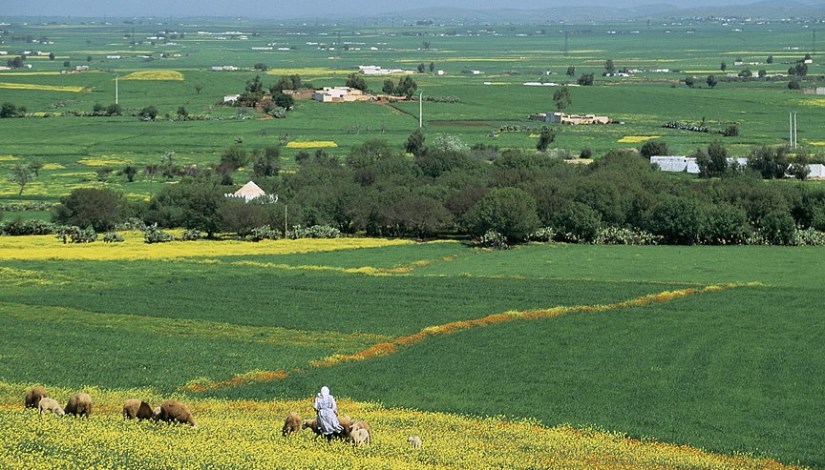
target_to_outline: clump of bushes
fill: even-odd
[[[500,233],[494,230],[488,230],[479,238],[478,245],[484,248],[494,249],[499,250],[505,250],[510,248],[507,242],[507,238]]]
[[[202,234],[199,230],[195,229],[187,229],[183,234],[182,239],[185,241],[194,241],[198,240],[202,238]]]
[[[158,228],[157,222],[149,226],[147,226],[144,235],[144,239],[145,243],[161,243],[173,241],[175,239],[174,236]]]
[[[124,238],[119,234],[115,232],[106,232],[103,236],[103,241],[106,243],[114,243],[123,242]]]
[[[75,243],[91,243],[97,241],[97,235],[94,229],[91,225],[86,227],[85,229],[72,225],[67,226],[59,226],[55,231],[57,238],[62,240],[64,244],[68,242]]]
[[[260,241],[265,239],[276,240],[281,237],[279,230],[273,229],[268,225],[264,225],[264,226],[253,228],[251,232],[252,237],[252,241]]]
[[[638,229],[631,229],[609,226],[599,230],[594,240],[594,244],[615,245],[656,245],[660,238],[646,231]]]
[[[53,234],[55,231],[55,225],[49,222],[34,219],[30,220],[24,220],[18,217],[8,222],[0,223],[0,235],[16,236],[31,235],[44,235]]]
[[[326,225],[315,225],[305,228],[299,225],[294,227],[292,231],[289,232],[289,238],[293,239],[310,238],[340,238],[341,234],[339,229]]]

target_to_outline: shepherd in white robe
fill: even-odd
[[[329,387],[323,386],[317,395],[313,406],[317,413],[317,421],[319,429],[323,435],[330,437],[334,434],[342,432],[343,428],[340,424],[337,417],[337,405],[333,396],[329,392]]]

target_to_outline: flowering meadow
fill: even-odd
[[[662,247],[588,247],[535,244],[504,252],[476,249],[457,242],[420,243],[398,240],[343,238],[327,240],[191,241],[145,244],[139,232],[123,232],[124,243],[64,244],[54,236],[3,237],[0,242],[0,331],[7,332],[0,348],[0,468],[662,468],[791,468],[823,462],[816,416],[818,375],[813,366],[824,350],[814,331],[819,311],[787,287],[809,290],[822,267],[799,251],[744,247],[709,250]],[[325,383],[339,399],[340,412],[371,423],[373,444],[362,447],[314,439],[309,430],[284,439],[279,431],[290,410],[311,418],[310,397]],[[123,421],[119,410],[127,398],[142,398],[154,405],[171,396],[189,404],[199,425],[195,428]],[[23,393],[39,383],[63,404],[72,392],[86,390],[97,406],[91,419],[60,418],[22,409]],[[421,435],[425,447],[415,450],[405,442],[408,435]],[[771,308],[778,300],[789,308]]]
[[[60,417],[23,408],[22,399],[27,387],[18,384],[0,383],[0,467],[9,469],[116,468],[164,469],[169,468],[282,468],[286,469],[319,468],[420,469],[452,468],[679,469],[791,469],[774,461],[741,455],[722,456],[689,447],[631,439],[615,433],[564,426],[545,427],[531,420],[509,420],[498,417],[476,418],[451,414],[389,408],[373,403],[339,399],[340,414],[370,423],[372,443],[357,447],[343,441],[326,442],[307,430],[285,437],[280,433],[284,418],[291,410],[312,418],[311,397],[301,400],[243,401],[178,398],[188,402],[198,424],[195,428],[149,421],[125,421],[121,414],[122,403],[128,398],[141,397],[154,406],[164,398],[149,390],[107,390],[92,388],[87,390],[93,397],[95,408],[90,418]],[[51,394],[63,403],[71,390],[48,387]],[[423,444],[420,449],[411,448],[406,439],[411,435],[421,436]]]

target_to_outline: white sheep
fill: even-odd
[[[360,446],[365,443],[369,443],[369,432],[364,428],[359,428],[354,430],[350,434],[350,438],[356,447]]]
[[[422,447],[422,440],[419,436],[415,435],[411,435],[413,436],[409,436],[407,440],[413,448],[418,449]]]
[[[49,411],[59,416],[63,416],[65,413],[63,409],[59,403],[55,400],[49,397],[45,397],[40,399],[38,406],[39,412],[42,416],[43,411]]]

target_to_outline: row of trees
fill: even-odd
[[[243,160],[236,149],[225,153],[220,164],[228,170],[249,165],[256,167],[256,182],[268,192],[280,195],[276,204],[245,203],[223,197],[232,189],[221,185],[221,175],[214,171],[196,172],[183,177],[180,184],[166,186],[147,202],[126,204],[121,196],[107,198],[117,202],[107,223],[79,217],[77,207],[109,208],[96,199],[82,206],[74,193],[65,199],[55,212],[55,222],[83,226],[88,223],[104,231],[119,219],[134,216],[161,227],[186,227],[212,236],[222,231],[244,236],[261,226],[281,227],[327,225],[346,233],[362,233],[372,236],[481,236],[492,229],[509,243],[538,238],[575,242],[648,240],[674,244],[797,243],[802,229],[809,235],[825,229],[825,190],[802,183],[765,184],[757,162],[752,168],[719,169],[718,148],[708,149],[707,176],[723,175],[698,181],[672,177],[657,170],[635,152],[612,152],[590,165],[570,165],[541,152],[493,149],[485,146],[466,146],[456,139],[433,138],[430,143],[423,134],[415,133],[406,142],[414,157],[404,156],[385,141],[369,141],[353,148],[347,156],[333,156],[322,151],[301,156],[296,172],[280,173],[276,149],[257,151],[254,160]],[[753,149],[752,156],[777,155],[782,151],[763,147]]]

